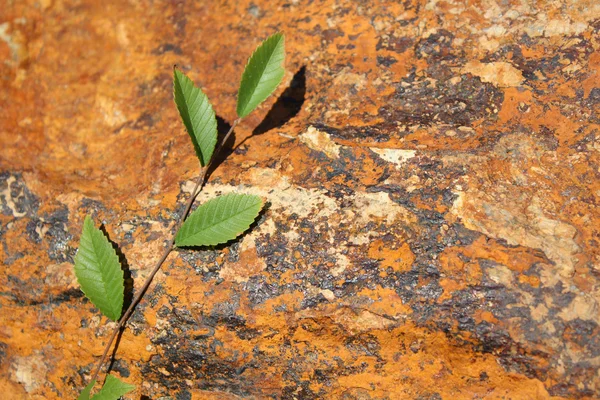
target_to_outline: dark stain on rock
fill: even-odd
[[[130,372],[128,364],[123,360],[119,359],[115,359],[111,365],[111,370],[119,373],[121,377],[126,378],[130,376]]]
[[[248,293],[249,300],[252,306],[256,306],[263,303],[267,300],[274,297],[281,295],[283,292],[283,288],[276,284],[268,282],[264,276],[252,276],[246,283],[244,288]]]
[[[440,400],[444,399],[442,397],[439,393],[425,393],[427,394],[422,394],[417,397],[416,400]]]
[[[51,260],[58,262],[68,262],[73,263],[76,249],[71,247],[69,244],[73,237],[68,231],[69,221],[69,213],[67,207],[63,206],[54,212],[32,220],[28,222],[26,231],[30,239],[35,243],[39,243],[43,240],[49,240],[48,254]],[[39,234],[44,231],[43,237]]]
[[[600,354],[600,328],[596,322],[578,319],[576,319],[565,323],[565,329],[563,333],[563,336],[567,341],[572,342],[583,348],[587,348],[591,354]]]
[[[387,50],[392,51],[398,53],[403,53],[413,46],[414,46],[414,39],[410,37],[393,37],[393,36],[386,39],[380,38],[376,46],[376,50]]]
[[[394,57],[377,56],[377,63],[378,65],[382,65],[385,67],[389,67],[398,62],[397,61]]]
[[[2,361],[6,360],[8,346],[6,343],[0,342],[0,367],[4,362]]]
[[[315,128],[329,134],[332,138],[347,139],[355,138],[353,139],[368,140],[374,142],[385,142],[389,140],[390,136],[390,132],[393,132],[397,125],[390,122],[386,122],[372,126],[364,127],[358,127],[348,126],[341,129],[337,128],[318,122],[314,124]]]
[[[16,262],[18,260],[24,257],[24,253],[22,252],[10,252],[8,246],[8,244],[4,241],[2,241],[2,245],[6,256],[4,260],[4,265],[9,266]],[[0,241],[2,237],[0,233]]]
[[[445,124],[453,127],[472,126],[474,122],[483,119],[491,121],[495,119],[504,99],[503,93],[492,85],[470,75],[463,75],[460,82],[454,83],[449,80],[433,82],[428,79],[421,79],[411,75],[396,86],[396,92],[383,102],[386,105],[379,109],[379,116],[387,121],[366,127],[355,127],[349,126],[342,129],[334,128],[321,123],[316,123],[314,127],[329,134],[334,138],[349,140],[367,140],[371,142],[386,142],[392,137],[401,138],[408,134],[408,130],[402,131],[398,124],[409,126],[413,125],[430,126],[436,124]]]
[[[350,351],[359,356],[369,356],[379,358],[380,345],[377,339],[373,335],[366,333],[361,334],[347,338],[344,344]]]
[[[13,173],[6,171],[0,173],[0,205],[2,213],[6,215],[13,216],[17,218],[26,217],[34,217],[37,213],[39,206],[39,198],[33,194],[26,185],[21,173]]]
[[[182,51],[180,47],[174,44],[170,43],[164,43],[159,46],[153,50],[152,49],[152,54],[157,55],[161,55],[168,52],[172,52],[177,55],[181,55]]]
[[[458,50],[453,49],[452,44],[454,37],[454,35],[448,31],[443,29],[425,38],[419,40],[415,46],[415,51],[417,58],[426,58],[431,61],[436,62],[457,57],[453,54]]]
[[[137,92],[137,97],[148,97],[153,95],[153,93],[160,92],[158,93],[171,92],[172,90],[172,75],[166,73],[162,73],[155,76],[151,81],[146,81],[138,85]]]
[[[255,18],[259,18],[261,15],[261,10],[259,6],[253,3],[250,3],[246,10],[247,10],[248,14]]]
[[[64,291],[60,293],[60,294],[56,296],[52,296],[50,300],[50,304],[56,305],[60,305],[60,304],[65,302],[69,302],[73,299],[79,299],[84,297],[83,292],[78,288],[73,288]]]
[[[24,307],[29,306],[48,305],[57,306],[63,303],[68,302],[74,299],[80,299],[85,297],[81,289],[73,288],[64,291],[56,295],[47,295],[39,296],[40,292],[32,293],[24,293],[13,291],[10,293],[1,293],[1,294],[11,298],[13,304]],[[17,284],[25,284],[27,283],[12,277],[11,281],[16,281]]]
[[[428,126],[437,123],[447,124],[453,126],[470,126],[474,121],[484,118],[488,120],[494,119],[503,101],[503,93],[491,84],[481,82],[479,78],[468,75],[463,75],[457,84],[449,80],[442,80],[435,83],[427,79],[421,79],[414,76],[410,76],[397,86],[396,91],[380,109],[380,115],[387,120],[396,121],[403,124]]]
[[[245,363],[235,356],[228,360],[219,359],[216,353],[223,345],[220,341],[207,337],[202,340],[184,340],[170,327],[180,325],[172,325],[176,321],[170,320],[169,325],[160,335],[160,339],[154,339],[153,343],[160,345],[163,355],[154,356],[150,363],[145,364],[142,368],[143,376],[148,376],[172,390],[186,390],[185,379],[190,379],[196,382],[198,388],[204,390],[223,390],[241,396],[247,396],[253,391],[252,383],[245,380],[242,374],[246,368],[257,368],[251,363]],[[160,371],[167,371],[167,375]]]
[[[587,98],[590,103],[590,105],[596,105],[600,103],[600,87],[594,87],[590,92]]]
[[[106,209],[103,203],[100,201],[88,198],[85,198],[81,200],[81,208],[86,210],[87,213],[94,212],[92,211],[104,210]]]
[[[312,399],[318,398],[317,394],[312,391],[309,387],[310,383],[309,381],[299,382],[297,385],[290,385],[283,388],[281,400]]]
[[[327,29],[322,32],[322,36],[325,40],[329,42],[334,40],[336,38],[345,36],[344,32],[342,32],[336,29]]]
[[[153,127],[157,121],[157,117],[156,113],[144,112],[131,124],[131,129],[136,130],[147,130]]]
[[[185,37],[188,11],[187,11],[184,3],[179,3],[175,8],[173,13],[167,16],[166,21],[174,27],[176,37],[181,38]]]

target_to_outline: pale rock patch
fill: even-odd
[[[271,204],[271,208],[287,215],[295,213],[301,218],[311,218],[328,217],[338,211],[336,200],[327,196],[323,190],[307,189],[291,184],[286,176],[281,175],[277,170],[265,168],[255,168],[244,178],[249,186],[236,186],[225,184],[209,184],[204,188],[202,196],[207,199],[213,198],[219,195],[233,193],[243,193],[261,196]]]
[[[103,116],[104,123],[111,127],[116,127],[121,125],[127,121],[127,117],[123,113],[118,104],[110,98],[106,96],[101,95],[97,95],[95,101],[95,105]]]
[[[355,214],[357,221],[366,225],[369,221],[378,220],[385,221],[388,223],[393,223],[399,219],[416,222],[415,216],[409,211],[400,205],[396,203],[390,198],[388,193],[382,192],[374,193],[357,193],[353,195],[354,210],[361,210],[360,214]]]
[[[314,126],[309,126],[307,130],[299,136],[301,142],[303,143],[313,150],[322,152],[326,154],[329,158],[333,158],[337,159],[340,155],[340,150],[341,146],[337,144],[331,139],[330,135],[313,127]]]
[[[48,369],[43,357],[39,352],[37,352],[29,356],[23,357],[16,357],[12,363],[9,372],[11,380],[12,380],[22,385],[27,393],[31,393],[46,382]]]
[[[393,149],[387,148],[379,148],[371,147],[370,149],[374,152],[379,155],[379,157],[385,161],[395,164],[396,168],[400,169],[399,168],[410,159],[414,157],[416,153],[416,150]]]
[[[16,182],[16,177],[11,175],[7,178],[6,182],[6,186],[0,193],[0,197],[4,198],[5,203],[7,207],[11,210],[12,214],[15,218],[19,218],[25,216],[27,212],[18,212],[17,207],[15,201],[19,199],[14,199],[11,189],[12,185]]]
[[[524,210],[518,199],[492,202],[493,199],[477,193],[455,192],[458,196],[453,205],[451,212],[462,220],[467,228],[481,232],[493,238],[506,240],[509,245],[519,245],[542,250],[556,264],[556,268],[561,275],[565,277],[571,276],[574,270],[576,262],[576,255],[581,249],[574,239],[577,232],[575,227],[559,220],[549,218],[541,208],[541,200],[536,196],[527,200],[528,204]]]
[[[470,73],[480,78],[482,82],[491,83],[498,87],[516,87],[521,85],[524,80],[524,78],[521,71],[508,62],[502,62],[482,63],[478,61],[470,61],[461,70],[462,73]]]
[[[571,321],[575,319],[578,319],[594,321],[600,324],[600,311],[597,299],[585,294],[581,294],[574,298],[573,301],[558,315],[563,319],[567,321]]]

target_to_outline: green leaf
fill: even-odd
[[[174,69],[174,100],[182,120],[191,139],[198,158],[203,167],[208,164],[215,148],[217,140],[217,123],[214,111],[206,95],[202,92],[200,88],[196,87],[191,80],[178,69]]]
[[[102,313],[112,320],[117,321],[121,315],[122,311],[124,292],[124,283],[123,272],[114,248],[103,233],[95,227],[90,217],[86,216],[80,241],[79,249],[75,259],[75,274],[83,292]]]
[[[92,400],[117,400],[123,395],[135,389],[135,386],[126,383],[111,375],[108,375],[104,385],[100,391],[96,395],[92,397]]]
[[[84,389],[80,394],[77,399],[78,400],[90,400],[90,394],[91,390],[95,384],[96,382],[96,380],[92,380]]]
[[[263,202],[259,196],[238,194],[229,194],[210,200],[199,207],[187,218],[177,233],[175,242],[178,247],[187,246],[206,246],[224,243],[235,238],[249,228],[262,208]]]
[[[255,51],[250,58],[243,73],[240,86],[238,93],[237,113],[240,118],[247,116],[275,90],[283,78],[284,72],[283,64],[285,56],[284,41],[284,37],[283,33],[276,33],[265,40]]]

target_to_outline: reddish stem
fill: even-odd
[[[123,329],[127,321],[137,305],[141,300],[149,287],[154,277],[170,254],[174,247],[176,234],[189,213],[193,204],[195,199],[201,191],[205,183],[205,179],[209,169],[237,125],[242,120],[238,117],[234,122],[217,149],[214,152],[211,161],[204,167],[202,167],[194,188],[191,195],[186,204],[184,211],[176,224],[175,232],[170,240],[168,245],[153,269],[147,278],[139,292],[133,300],[126,311],[120,319],[104,349],[103,353],[92,377],[91,381],[96,380],[98,376],[115,339],[119,331]]]

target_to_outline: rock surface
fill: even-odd
[[[7,0],[0,14],[0,255],[0,389],[6,399],[74,398],[85,384],[112,329],[78,290],[71,268],[84,216],[90,213],[120,247],[138,289],[162,250],[199,170],[196,158],[172,102],[172,65],[177,64],[206,91],[224,124],[234,121],[237,86],[247,57],[260,40],[280,29],[286,33],[287,75],[277,95],[238,126],[234,147],[212,175],[200,202],[218,193],[238,191],[263,195],[271,204],[251,232],[227,247],[177,252],[170,257],[123,333],[112,367],[113,373],[138,387],[128,398],[223,399],[253,398],[314,399],[591,399],[600,397],[600,4],[596,1],[513,2],[288,0],[223,2]]]

